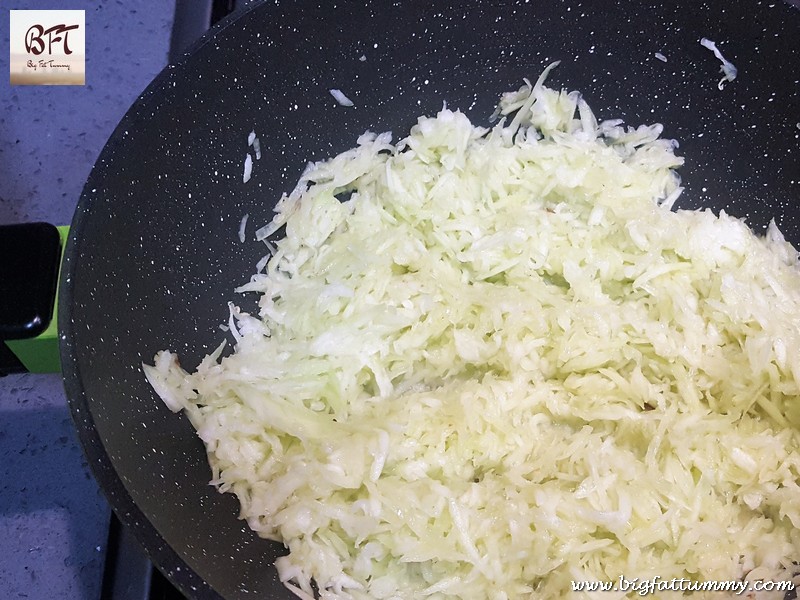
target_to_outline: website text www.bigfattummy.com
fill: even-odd
[[[695,592],[707,591],[712,592],[731,592],[740,595],[746,592],[777,591],[790,591],[795,589],[794,583],[790,581],[709,581],[699,582],[684,578],[663,579],[657,576],[648,579],[630,578],[621,575],[617,580],[609,581],[571,581],[572,591],[597,592],[623,592],[634,593],[643,596],[662,591]]]

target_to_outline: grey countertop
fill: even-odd
[[[120,0],[97,2],[78,0],[69,3],[69,9],[84,9],[86,26],[86,86],[10,86],[8,75],[0,76],[0,224],[43,221],[58,225],[69,224],[85,180],[108,137],[129,106],[167,62],[175,0]],[[97,599],[100,593],[110,510],[88,468],[72,424],[60,376],[23,374],[0,378],[0,536],[3,540],[0,564],[0,598]],[[16,0],[14,9],[64,9],[61,0]],[[7,7],[0,16],[4,68],[8,73],[9,16]]]

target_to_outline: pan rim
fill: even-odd
[[[75,327],[73,305],[75,288],[74,276],[83,245],[87,216],[92,210],[91,188],[95,170],[93,166],[85,184],[73,215],[59,279],[60,291],[58,299],[58,338],[62,379],[72,420],[91,471],[107,501],[121,523],[131,531],[154,566],[187,597],[220,600],[225,598],[216,590],[179,554],[170,545],[136,503],[113,464],[94,423],[77,354],[74,350]],[[266,3],[266,0],[257,0],[220,20],[186,49],[175,63],[168,63],[137,97],[112,132],[95,162],[95,166],[102,163],[105,155],[113,152],[121,142],[129,123],[140,110],[146,98],[166,86],[175,70],[185,69],[187,64],[198,51],[214,41],[217,36]]]

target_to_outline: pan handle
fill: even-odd
[[[62,255],[69,226],[57,227],[47,223],[27,223],[0,226],[0,342],[0,375],[25,371],[36,373],[60,372],[56,300]]]

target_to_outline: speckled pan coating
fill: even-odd
[[[242,215],[249,213],[248,237],[270,219],[275,200],[291,187],[306,163],[350,148],[363,130],[406,132],[419,114],[434,114],[444,101],[485,125],[500,92],[518,88],[523,77],[535,78],[550,61],[561,59],[548,84],[581,90],[600,118],[624,118],[628,124],[664,122],[665,136],[679,139],[687,164],[681,171],[687,187],[680,206],[725,209],[762,229],[773,215],[791,240],[800,243],[800,82],[800,12],[786,1],[658,2],[454,1],[423,2],[361,3],[264,3],[213,31],[179,64],[165,69],[128,113],[108,143],[88,181],[74,219],[63,278],[60,305],[64,376],[77,426],[96,475],[123,521],[131,526],[157,564],[188,594],[199,598],[290,598],[270,567],[281,547],[256,539],[237,519],[236,499],[213,491],[203,448],[186,419],[169,413],[146,383],[139,366],[161,348],[177,350],[191,368],[223,338],[217,326],[227,318],[226,301],[236,299],[231,289],[248,278],[264,251],[260,243],[240,243],[237,234]],[[739,78],[719,91],[719,62],[698,40],[710,37],[739,69]],[[259,136],[263,153],[248,184],[241,181],[249,131]],[[353,108],[340,107],[327,90],[337,87],[356,104]]]

